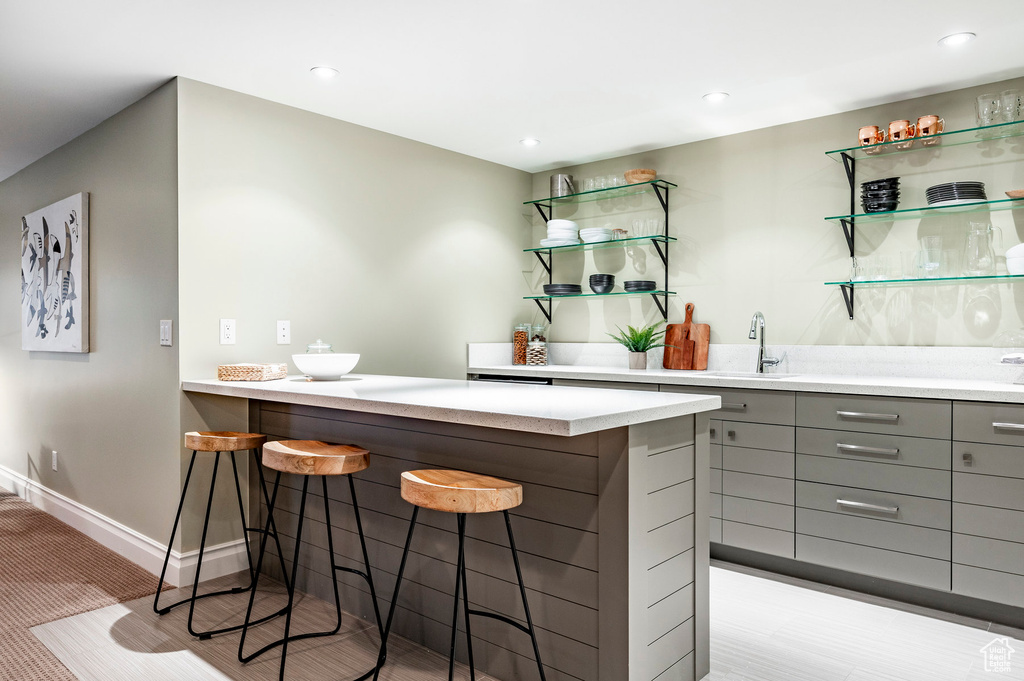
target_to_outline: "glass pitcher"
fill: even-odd
[[[1001,230],[994,228],[989,223],[971,222],[967,233],[966,240],[964,264],[964,274],[968,276],[982,276],[996,274],[996,249],[1002,250],[1002,239]]]

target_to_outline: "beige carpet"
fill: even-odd
[[[141,597],[156,592],[157,578],[146,571],[46,513],[38,510],[6,490],[0,488],[0,681],[72,680],[76,679],[29,631],[30,627]]]

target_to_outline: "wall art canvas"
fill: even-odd
[[[22,299],[22,350],[37,351],[89,353],[89,268],[88,227],[89,193],[79,193],[22,218],[21,279]]]

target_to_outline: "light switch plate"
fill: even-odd
[[[172,320],[160,320],[160,346],[173,346],[172,337]]]
[[[220,321],[220,344],[224,345],[235,344],[236,342],[236,323],[235,319],[225,319],[223,317]]]
[[[286,345],[290,344],[290,321],[286,320],[278,320],[276,327],[276,340],[278,345]]]

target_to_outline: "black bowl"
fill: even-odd
[[[898,201],[887,201],[889,202],[866,203],[862,204],[864,211],[868,213],[881,212],[886,212],[896,210],[898,206]]]
[[[602,294],[610,292],[614,288],[614,284],[601,284],[591,283],[590,287],[593,292],[598,294]]]

